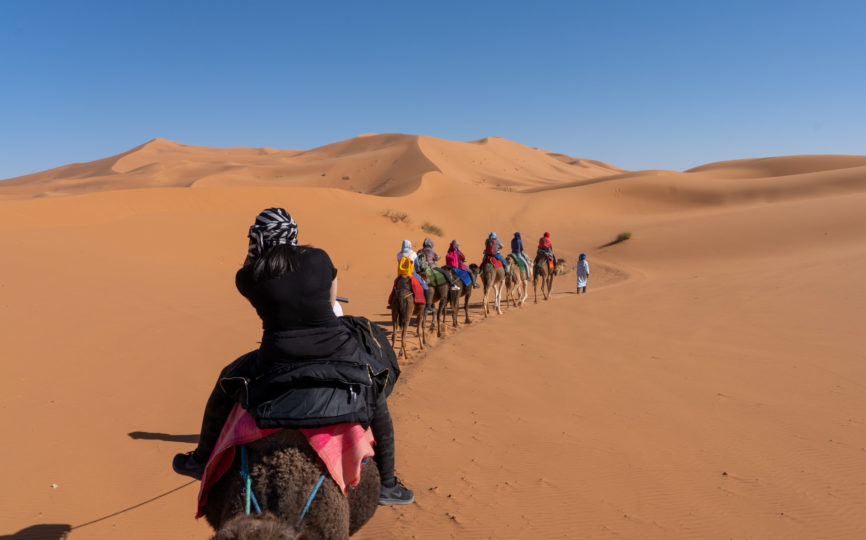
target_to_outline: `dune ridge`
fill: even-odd
[[[553,154],[499,138],[490,138],[464,143],[423,136],[392,133],[388,134],[366,134],[308,150],[278,150],[267,148],[214,148],[188,145],[157,138],[123,153],[87,163],[76,163],[0,182],[0,198],[20,198],[77,194],[118,189],[137,189],[153,187],[188,187],[246,185],[274,185],[334,188],[381,196],[402,196],[416,191],[427,173],[441,172],[459,180],[507,190],[529,186],[548,185],[617,172],[622,170],[600,162]]]

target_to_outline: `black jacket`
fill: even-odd
[[[338,326],[305,329],[266,333],[258,351],[251,356],[240,377],[227,377],[223,382],[223,387],[232,386],[237,393],[237,398],[251,414],[260,428],[311,428],[346,422],[360,422],[365,428],[370,423],[379,391],[389,394],[399,372],[393,351],[379,328],[379,336],[372,335],[373,325],[363,318],[344,317]],[[382,353],[381,340],[394,358]]]

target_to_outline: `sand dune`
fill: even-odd
[[[577,159],[529,148],[514,142],[496,138],[464,143],[404,134],[367,134],[305,151],[262,148],[214,148],[191,146],[161,139],[154,139],[127,152],[88,163],[73,164],[0,182],[0,198],[19,198],[153,187],[171,187],[248,185],[271,186],[277,185],[333,188],[383,196],[400,196],[416,191],[426,173],[443,171],[463,181],[487,184],[501,189],[564,182],[611,173],[621,169],[599,162]]]
[[[726,178],[752,178],[797,175],[814,172],[824,172],[832,170],[866,166],[866,156],[850,155],[800,155],[726,161],[708,164],[690,169],[685,172],[711,172],[715,177]]]
[[[404,237],[421,244],[425,222],[444,229],[434,240],[441,255],[451,237],[459,239],[470,261],[477,262],[485,235],[494,229],[506,240],[518,229],[531,245],[547,229],[559,254],[572,264],[578,253],[587,252],[592,269],[588,295],[573,295],[573,272],[556,281],[553,298],[482,321],[476,294],[472,304],[473,325],[451,328],[424,353],[413,348],[390,406],[396,422],[398,473],[416,493],[415,505],[380,509],[358,538],[588,538],[858,538],[866,536],[866,411],[866,369],[862,333],[866,294],[859,277],[866,260],[866,158],[855,156],[795,156],[714,164],[688,172],[652,171],[625,172],[600,163],[554,155],[498,139],[464,143],[400,135],[367,135],[308,151],[198,148],[157,140],[112,158],[55,169],[0,185],[0,331],[0,420],[7,466],[0,492],[0,536],[68,538],[209,538],[209,527],[193,518],[197,486],[174,474],[168,465],[174,453],[192,448],[206,397],[221,366],[258,344],[261,323],[233,286],[233,275],[246,253],[246,229],[263,206],[285,205],[299,222],[301,241],[327,249],[337,267],[346,311],[388,324],[384,303],[393,274],[393,257]],[[621,231],[631,231],[631,240],[603,247]],[[382,214],[388,209],[408,214],[394,223]]]

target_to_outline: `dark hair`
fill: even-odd
[[[266,248],[262,254],[251,262],[253,266],[253,281],[257,282],[279,277],[297,270],[300,257],[311,247],[306,245],[294,246],[286,244],[272,246]]]

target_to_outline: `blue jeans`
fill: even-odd
[[[499,253],[497,253],[496,257],[498,260],[502,262],[503,266],[507,269],[509,268],[509,265],[503,256]]]

